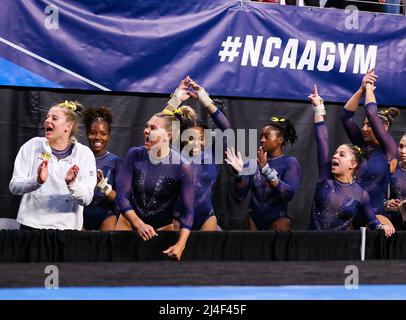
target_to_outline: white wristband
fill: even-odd
[[[381,223],[377,225],[376,230],[384,230],[384,228],[386,225]]]
[[[269,167],[268,162],[262,169],[262,174],[265,175],[268,180],[272,182],[278,179],[278,172],[274,169]]]
[[[106,177],[98,183],[97,186],[100,190],[101,192],[107,196],[109,195],[112,190],[112,186],[107,182],[107,178]]]
[[[209,95],[208,94],[205,90],[206,89],[202,88],[196,91],[196,92],[199,98],[199,102],[206,108],[210,106],[213,102]]]
[[[181,97],[185,92],[185,90],[177,88],[173,94],[172,93],[171,98],[166,104],[176,109],[180,106],[182,102]]]
[[[325,116],[326,114],[326,112],[324,104],[319,104],[321,105],[313,106],[313,108],[315,116]]]

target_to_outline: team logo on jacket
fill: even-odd
[[[47,160],[47,161],[51,160],[51,155],[48,153],[44,152],[43,151],[39,157],[39,159],[43,160]]]

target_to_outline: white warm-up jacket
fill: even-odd
[[[51,148],[46,138],[42,137],[35,137],[24,144],[20,149],[15,160],[13,175],[9,185],[10,192],[17,195],[23,195],[18,212],[17,222],[30,227],[42,229],[72,229],[81,230],[83,223],[83,206],[89,204],[92,200],[97,179],[95,158],[92,151],[86,146],[74,140],[74,145],[71,155],[64,159],[59,160],[52,153]],[[44,159],[48,159],[48,177],[45,183],[41,185],[37,180],[39,166]],[[79,168],[79,173],[74,183],[68,186],[65,182],[66,173],[75,163]]]

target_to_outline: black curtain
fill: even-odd
[[[354,1],[348,0],[328,0],[325,6],[326,7],[331,7],[344,9],[348,6],[356,6],[358,10],[365,11],[380,12],[384,12],[383,8],[384,9],[382,4],[380,4],[379,0],[352,0]]]
[[[107,93],[64,90],[32,90],[21,88],[0,88],[1,115],[0,122],[0,143],[2,150],[0,154],[0,197],[1,203],[0,218],[16,218],[20,198],[11,195],[8,186],[12,174],[15,157],[21,145],[34,136],[43,136],[43,122],[48,109],[54,104],[68,99],[80,101],[85,106],[108,106],[113,112],[114,116],[109,151],[124,157],[130,147],[143,144],[143,131],[145,123],[153,114],[162,110],[168,99],[168,95]],[[317,177],[316,148],[314,138],[312,109],[307,101],[283,101],[267,99],[217,98],[223,99],[224,111],[229,118],[234,129],[259,129],[267,123],[271,116],[285,117],[290,119],[296,128],[299,139],[295,145],[285,147],[285,154],[297,157],[302,167],[302,179],[298,192],[289,205],[289,215],[294,229],[306,229],[308,224],[311,204]],[[230,189],[231,181],[229,169],[224,165],[218,178],[213,195],[214,204],[221,227],[226,230],[235,230],[242,229],[244,219],[247,213],[249,195],[244,203],[240,205],[234,203]],[[337,116],[343,105],[326,103],[327,112],[327,122],[330,138],[330,153],[339,145],[349,141]],[[400,119],[396,119],[391,132],[397,142],[406,130],[406,123],[402,114]],[[195,108],[202,119],[207,121],[210,127],[214,127],[204,110],[197,103],[186,101]],[[78,140],[87,144],[83,126]],[[358,123],[362,123],[364,116],[362,111],[357,114]]]
[[[190,261],[294,261],[327,260],[360,260],[361,231],[293,231],[287,232],[243,231],[206,232],[193,231],[190,236],[181,260]],[[16,230],[0,230],[0,262],[105,262],[144,261],[169,260],[162,252],[177,241],[178,233],[173,231],[159,232],[159,236],[147,242],[139,238],[135,232],[128,231],[114,232],[94,232],[39,230],[28,231]],[[366,259],[406,259],[406,232],[397,232],[390,238],[386,238],[382,232],[368,231],[366,242]]]

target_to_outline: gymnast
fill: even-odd
[[[233,148],[227,148],[226,153],[227,157],[226,162],[231,165],[238,174],[234,182],[234,197],[237,202],[241,203],[247,195],[249,190],[251,190],[251,198],[249,206],[249,213],[245,221],[245,228],[249,230],[266,230],[289,231],[291,225],[287,210],[288,203],[294,196],[300,183],[301,175],[301,170],[300,165],[297,159],[293,157],[289,157],[284,154],[283,148],[286,143],[294,144],[297,138],[296,131],[293,125],[288,119],[284,118],[272,117],[270,122],[261,129],[260,136],[260,145],[257,155],[257,161],[258,165],[254,174],[249,175],[243,174],[244,166],[240,151],[236,154]]]
[[[83,207],[92,201],[93,193],[96,183],[96,169],[95,158],[91,150],[77,141],[74,136],[78,130],[82,107],[78,102],[66,101],[51,107],[46,116],[44,124],[45,137],[35,137],[24,144],[20,149],[15,160],[13,175],[9,185],[11,193],[22,196],[17,218],[22,230],[41,229],[56,229],[63,230],[68,229],[81,230],[83,225]]]
[[[179,238],[176,244],[163,251],[171,259],[180,260],[193,225],[194,211],[194,197],[193,174],[191,165],[185,162],[177,151],[173,149],[171,143],[179,133],[173,130],[177,123],[181,128],[193,126],[195,118],[195,112],[190,107],[184,106],[176,109],[169,107],[151,117],[146,124],[144,131],[144,146],[130,148],[116,177],[116,184],[117,190],[116,203],[121,213],[115,230],[135,230],[143,240],[147,241],[158,235],[156,231],[163,230],[173,230],[174,207],[179,197],[181,200],[180,228]]]
[[[195,190],[195,212],[192,230],[211,231],[219,230],[221,228],[217,225],[217,221],[212,202],[212,190],[218,174],[219,168],[215,161],[215,146],[213,143],[210,149],[205,147],[205,134],[204,130],[209,128],[201,121],[196,121],[194,125],[181,133],[182,138],[182,155],[191,160]],[[223,131],[232,127],[223,113],[217,107],[209,96],[205,89],[195,82],[189,76],[181,81],[172,98],[168,103],[173,107],[177,108],[180,102],[184,102],[190,97],[192,97],[200,102],[200,103],[209,114],[218,128]],[[178,226],[179,214],[178,210],[175,210],[175,220],[174,222],[175,230]],[[224,159],[224,152],[226,144],[223,141],[223,148],[221,149],[223,154],[222,159]],[[179,96],[177,100],[172,99],[175,96]]]
[[[353,145],[361,147],[363,158],[364,158],[357,175],[356,180],[362,188],[368,191],[371,200],[372,206],[377,215],[378,220],[385,224],[392,224],[390,220],[385,216],[384,205],[389,184],[391,167],[392,160],[396,159],[398,151],[396,142],[388,132],[392,124],[395,117],[399,115],[399,110],[395,108],[391,108],[378,111],[374,92],[375,88],[374,84],[377,79],[373,69],[364,76],[361,85],[357,92],[351,97],[340,113],[340,118],[347,134]],[[365,106],[366,118],[361,130],[354,120],[354,115],[358,108],[359,102],[365,93]],[[361,216],[354,219],[354,227],[365,226],[366,222]]]
[[[400,229],[404,229],[404,224],[406,221],[406,132],[401,138],[398,145],[399,159],[395,171],[391,174],[390,183],[390,196],[389,200],[385,204],[385,211],[392,215],[391,219],[396,221],[395,227]]]
[[[88,108],[83,113],[86,130],[86,134],[90,148],[93,152],[96,159],[97,175],[97,183],[92,202],[84,208],[84,230],[91,230],[110,231],[115,230],[117,222],[117,211],[114,202],[116,197],[115,184],[115,176],[122,162],[121,158],[107,150],[107,145],[110,139],[111,128],[113,120],[113,115],[111,111],[105,107],[99,108]]]
[[[381,224],[376,217],[375,211],[372,209],[368,193],[354,179],[356,172],[362,161],[361,148],[348,144],[340,145],[335,151],[331,160],[329,158],[328,133],[324,120],[326,113],[324,105],[322,100],[318,94],[316,85],[315,84],[313,94],[309,95],[309,99],[312,103],[314,111],[314,123],[317,146],[319,176],[313,201],[309,229],[314,230],[347,230],[352,228],[352,221],[356,215],[360,213],[364,215],[368,223],[368,227],[373,230],[383,230],[386,236],[392,235],[395,230],[392,225]]]

